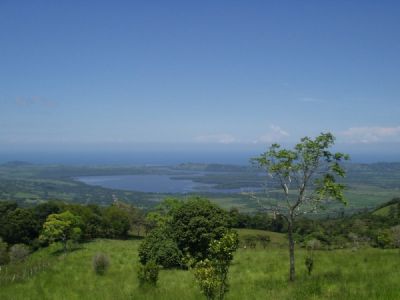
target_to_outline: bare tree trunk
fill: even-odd
[[[289,248],[290,266],[289,275],[289,279],[290,281],[294,281],[295,279],[295,263],[294,248],[293,229],[293,223],[291,219],[288,223],[288,232]]]

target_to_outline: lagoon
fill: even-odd
[[[211,191],[213,186],[212,184],[207,184],[195,182],[189,179],[181,179],[167,175],[149,175],[123,175],[101,176],[86,176],[76,177],[75,179],[89,185],[94,185],[114,189],[152,193],[185,193],[204,192]]]

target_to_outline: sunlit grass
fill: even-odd
[[[312,275],[308,277],[304,264],[305,250],[300,249],[296,252],[297,282],[288,283],[288,255],[285,248],[269,247],[265,249],[259,247],[255,249],[239,249],[232,264],[229,276],[231,287],[226,299],[400,299],[398,284],[400,280],[400,254],[395,250],[363,249],[356,251],[347,250],[319,251],[315,252],[315,269]],[[0,299],[160,299],[204,299],[196,285],[191,272],[180,270],[161,270],[157,288],[140,289],[136,278],[138,240],[98,240],[93,242],[84,244],[83,248],[72,252],[65,256],[51,254],[51,249],[43,249],[32,255],[29,261],[49,258],[51,266],[22,282],[9,284],[0,287]],[[92,257],[98,252],[106,253],[110,258],[110,268],[104,276],[96,275],[92,268]],[[281,237],[272,237],[273,240]]]

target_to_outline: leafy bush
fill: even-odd
[[[175,240],[179,248],[183,253],[188,254],[193,257],[198,261],[207,257],[210,243],[213,240],[220,239],[227,230],[228,220],[228,216],[226,212],[208,200],[199,198],[195,198],[187,201],[181,206],[172,211],[172,217],[170,223],[170,227],[173,239]]]
[[[145,264],[140,264],[138,270],[138,277],[140,286],[151,285],[155,286],[157,284],[159,272],[160,267],[153,261],[150,261]]]
[[[127,212],[115,205],[106,208],[103,217],[104,220],[105,230],[107,237],[116,238],[127,238],[130,227],[130,222],[129,215]]]
[[[110,262],[110,261],[107,255],[103,253],[97,253],[93,258],[93,262],[92,262],[95,273],[99,275],[104,275],[108,268],[109,268]]]
[[[168,234],[165,229],[155,229],[146,237],[139,247],[139,259],[142,264],[146,264],[150,261],[153,261],[157,264],[165,268],[171,268],[178,267],[182,266],[182,258],[183,256],[176,243],[172,239],[168,237]]]
[[[308,273],[308,275],[311,275],[314,265],[314,260],[312,256],[308,255],[305,259],[305,263]]]
[[[17,262],[22,261],[30,254],[30,250],[29,247],[23,244],[15,244],[10,248],[9,253],[10,261],[13,263]]]
[[[206,259],[205,260],[198,262],[194,270],[194,275],[199,286],[202,292],[208,300],[215,299],[218,292],[219,284],[217,277],[218,277],[215,267],[212,264],[210,260]]]
[[[392,245],[392,237],[390,231],[386,229],[379,229],[375,234],[375,240],[373,246],[375,246],[381,248],[390,248]]]
[[[194,275],[199,286],[204,295],[209,299],[214,299],[217,297],[221,300],[223,299],[229,287],[227,277],[230,264],[233,258],[233,254],[237,250],[239,243],[237,232],[228,232],[218,240],[213,240],[210,244],[209,253],[209,257],[197,263],[194,269]]]

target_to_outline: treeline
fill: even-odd
[[[342,218],[332,219],[313,220],[305,218],[297,220],[296,240],[302,242],[313,239],[317,239],[327,248],[358,247],[364,245],[368,245],[374,247],[385,248],[400,247],[400,198],[395,198],[378,208],[384,208],[388,209],[385,213],[365,212]]]
[[[39,204],[32,207],[21,207],[16,202],[0,201],[0,238],[9,245],[20,244],[28,245],[33,249],[37,249],[45,243],[39,239],[44,224],[49,216],[53,214],[60,214],[67,211],[78,218],[77,226],[80,230],[79,241],[85,241],[97,238],[112,238],[125,239],[130,235],[143,236],[159,225],[168,213],[171,203],[180,203],[174,199],[167,199],[150,211],[146,212],[131,205],[118,201],[109,206],[70,204],[58,201],[51,201]],[[295,239],[304,245],[307,241],[317,239],[324,248],[338,248],[366,244],[380,248],[396,247],[397,238],[393,228],[400,224],[400,198],[396,198],[387,203],[387,214],[379,214],[366,212],[347,217],[332,219],[319,219],[301,218],[296,221]],[[259,212],[254,214],[242,213],[236,207],[224,212],[228,228],[239,228],[258,229],[284,233],[288,232],[285,219],[279,215],[275,215],[265,212]]]
[[[287,233],[287,227],[286,223],[284,219],[281,215],[272,215],[266,212],[258,212],[254,214],[245,213],[241,213],[238,208],[231,208],[229,212],[229,223],[231,227],[236,228],[243,228],[264,230],[283,233]]]
[[[299,245],[306,245],[308,241],[317,240],[322,248],[329,249],[352,247],[358,247],[364,245],[381,248],[385,248],[400,247],[399,242],[400,236],[399,232],[400,220],[400,198],[394,198],[385,204],[380,206],[375,210],[362,212],[348,216],[343,216],[335,218],[299,218],[295,223],[296,229],[294,233],[295,239]],[[245,228],[266,230],[276,232],[287,233],[287,224],[282,216],[264,212],[260,212],[253,214],[249,214],[241,213],[236,207],[229,211],[230,226],[236,228]],[[375,213],[379,209],[386,209],[386,213]]]
[[[30,246],[34,249],[41,246],[41,242],[39,236],[43,229],[44,224],[50,215],[56,214],[60,214],[67,211],[78,218],[78,226],[81,233],[79,237],[80,241],[89,240],[95,238],[118,238],[123,239],[128,237],[129,231],[137,228],[146,228],[144,213],[130,205],[118,202],[106,207],[95,205],[66,204],[62,202],[53,201],[40,204],[30,208],[23,207],[19,207],[16,202],[0,201],[0,236],[7,244],[25,244]]]

